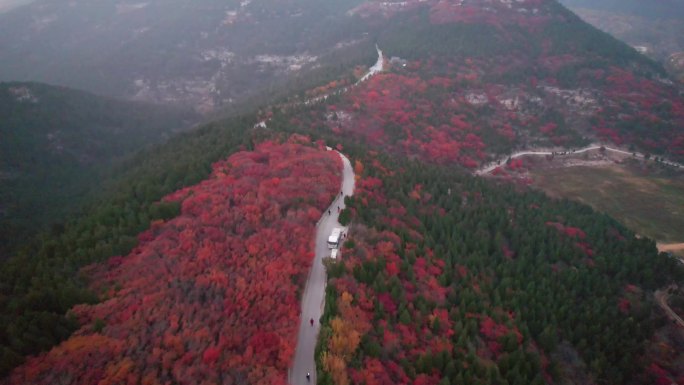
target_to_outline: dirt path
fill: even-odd
[[[678,324],[682,327],[684,327],[684,320],[671,309],[668,304],[667,300],[669,296],[667,292],[669,288],[664,291],[660,290],[656,291],[654,295],[658,304],[668,315],[672,319]]]
[[[684,251],[684,243],[657,243],[657,247],[660,252],[679,252]]]

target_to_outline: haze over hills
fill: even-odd
[[[519,159],[504,161],[514,150],[544,147],[566,152],[594,141],[681,161],[684,156],[684,97],[661,66],[605,33],[597,31],[553,0],[410,0],[336,3],[315,9],[314,2],[244,2],[226,12],[218,2],[179,3],[181,11],[160,14],[154,58],[161,79],[202,79],[194,65],[161,67],[167,59],[187,60],[189,52],[220,47],[214,38],[231,39],[220,29],[206,31],[207,20],[220,17],[244,32],[240,60],[274,52],[303,54],[337,41],[349,57],[310,81],[327,80],[277,105],[261,106],[259,112],[210,123],[138,154],[119,167],[88,211],[38,239],[0,267],[0,369],[2,384],[210,383],[307,384],[310,378],[287,378],[297,344],[296,325],[321,328],[314,358],[305,364],[316,384],[613,384],[666,384],[683,382],[681,332],[671,315],[684,311],[684,293],[674,285],[684,281],[684,270],[677,260],[657,251],[652,240],[638,236],[617,221],[584,205],[529,191],[525,177],[487,181],[470,173],[491,160],[503,159],[499,171],[515,173],[526,165]],[[336,260],[326,260],[324,315],[308,324],[298,305],[312,263],[311,234],[329,203],[338,198],[340,160],[331,147],[352,159],[355,195],[346,197],[339,221],[351,225]],[[15,14],[25,22],[44,10],[46,25],[67,25],[62,18],[89,21],[93,32],[139,15],[144,19],[163,3],[127,3],[119,14],[115,5],[72,4],[91,11],[68,16],[64,3],[37,3]],[[385,55],[381,72],[352,85],[364,73],[354,66],[369,64],[376,42]],[[204,100],[186,92],[184,98],[197,107]],[[28,39],[30,45],[49,36],[39,33]],[[225,105],[210,92],[213,108]],[[118,92],[125,94],[131,80],[124,80]],[[207,32],[208,46],[202,46],[202,32]],[[22,50],[16,42],[12,56]]]
[[[274,86],[291,82],[302,74],[311,75],[309,70],[315,69],[324,74],[328,71],[339,72],[338,66],[357,58],[351,49],[363,42],[365,26],[355,24],[355,18],[344,13],[358,1],[352,0],[328,2],[300,0],[270,2],[263,0],[230,1],[204,0],[197,1],[181,0],[168,1],[154,0],[142,2],[111,0],[95,2],[58,0],[54,1],[38,1],[0,16],[0,50],[3,56],[3,64],[0,68],[0,79],[43,81],[125,98],[162,103],[191,105],[203,113],[219,110],[272,90]]]
[[[579,15],[585,20],[598,28],[607,32],[635,47],[643,53],[663,63],[674,76],[680,80],[684,80],[684,24],[682,20],[684,16],[684,1],[678,0],[652,1],[640,1],[636,0],[626,1],[599,0],[595,1],[575,0],[562,0],[561,2]]]
[[[29,3],[34,0],[3,0],[1,1],[0,2],[0,13],[3,13],[11,10],[20,6],[25,5]]]
[[[0,249],[4,253],[10,245],[17,245],[46,225],[63,222],[68,214],[81,205],[87,191],[98,184],[99,172],[126,156],[146,146],[163,141],[179,131],[189,128],[198,118],[192,111],[132,102],[125,102],[64,88],[35,83],[0,83],[0,154],[0,175],[2,182],[0,186]]]
[[[657,0],[653,1],[631,0],[562,0],[561,3],[571,8],[578,7],[609,11],[616,13],[621,13],[651,18],[679,18],[684,17],[684,3],[680,0]]]

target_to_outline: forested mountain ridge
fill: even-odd
[[[36,83],[15,83],[0,83],[0,177],[2,181],[0,189],[0,249],[4,254],[11,243],[16,245],[45,226],[61,222],[80,205],[88,189],[96,186],[99,170],[148,145],[158,143],[198,121],[198,117],[189,110],[116,100],[79,91]]]
[[[235,321],[236,314],[261,314],[267,304],[281,317],[262,319],[265,331],[290,322],[293,314],[272,301],[238,293],[225,301],[225,294],[251,288],[235,277],[231,263],[246,277],[275,277],[257,286],[258,294],[269,293],[268,284],[289,274],[294,281],[277,281],[295,291],[297,272],[279,275],[282,265],[260,266],[249,252],[270,258],[260,237],[244,246],[235,234],[269,234],[267,218],[280,218],[287,206],[286,224],[302,218],[310,226],[320,203],[307,188],[298,200],[272,191],[303,189],[264,165],[302,166],[302,158],[276,149],[296,132],[312,138],[293,137],[310,152],[326,143],[347,153],[355,165],[359,193],[343,216],[352,221],[352,231],[338,264],[331,264],[318,369],[321,382],[444,384],[639,383],[679,382],[677,330],[662,332],[665,319],[654,307],[652,290],[683,280],[680,266],[613,220],[581,205],[524,192],[524,188],[470,177],[453,165],[473,167],[493,154],[528,145],[574,146],[593,135],[678,155],[677,125],[681,118],[681,101],[660,67],[605,34],[600,34],[551,1],[431,1],[421,2],[369,2],[353,9],[357,17],[373,22],[378,43],[388,56],[388,71],[316,105],[284,108],[213,123],[139,155],[107,185],[106,194],[87,214],[36,240],[34,247],[1,266],[2,370],[6,374],[27,355],[37,354],[3,381],[28,383],[159,382],[197,383],[201,379],[254,383],[284,378],[288,345],[267,332],[245,341],[254,324],[233,323],[224,331],[224,318]],[[180,188],[183,204],[160,200]],[[234,222],[221,220],[233,210],[245,215]],[[212,321],[202,327],[195,315],[203,314]],[[285,255],[304,267],[303,256]],[[615,126],[624,117],[635,126]],[[656,105],[658,114],[642,115]],[[243,197],[246,207],[232,205]],[[230,179],[243,172],[244,181]]]
[[[653,308],[651,290],[683,277],[676,261],[656,252],[652,241],[638,238],[613,220],[582,205],[548,199],[540,194],[520,193],[514,186],[501,185],[428,164],[377,155],[372,147],[289,123],[298,112],[274,115],[266,128],[243,129],[250,119],[221,122],[184,137],[151,154],[120,188],[120,198],[83,220],[81,230],[98,223],[99,230],[76,241],[79,227],[69,226],[61,239],[46,240],[54,255],[39,251],[43,262],[76,265],[93,258],[93,250],[103,256],[112,251],[92,249],[93,244],[113,241],[112,235],[129,232],[116,223],[131,216],[121,209],[137,196],[143,203],[159,192],[143,197],[135,191],[161,191],[172,174],[155,175],[158,159],[169,168],[186,167],[194,156],[178,159],[172,155],[201,148],[197,154],[205,153],[226,137],[238,141],[207,158],[252,147],[240,137],[247,134],[255,141],[284,137],[281,132],[307,132],[341,148],[352,157],[358,176],[357,197],[348,201],[351,209],[343,214],[354,224],[339,263],[327,266],[330,277],[319,360],[319,383],[363,383],[559,383],[571,379],[583,382],[615,375],[613,383],[650,383],[668,379],[671,359],[661,354],[643,357],[654,330],[663,326],[663,320]],[[224,237],[206,228],[191,230],[194,221],[241,227],[240,221],[218,220],[234,210],[244,210],[249,225],[274,236],[279,232],[260,229],[270,210],[259,216],[257,207],[288,198],[269,189],[307,188],[304,182],[285,188],[282,168],[276,179],[265,164],[306,165],[309,161],[297,160],[271,142],[215,164],[213,176],[199,185],[171,195],[166,204],[151,205],[148,218],[159,218],[139,237],[140,245],[128,256],[82,270],[82,276],[100,276],[91,285],[110,300],[100,305],[81,305],[73,309],[82,331],[46,354],[33,358],[9,377],[9,383],[88,383],[101,380],[141,382],[172,378],[177,381],[209,375],[258,383],[260,377],[276,384],[284,378],[282,346],[269,332],[249,341],[244,354],[245,345],[235,346],[247,327],[235,324],[217,338],[210,333],[225,322],[209,322],[209,329],[193,327],[198,309],[211,309],[206,318],[221,314],[236,321],[232,314],[255,314],[263,305],[236,292],[233,300],[219,301],[227,277],[234,273],[225,263],[241,254],[215,248]],[[187,281],[169,277],[159,283],[160,269],[175,270],[174,263],[158,263],[169,258],[182,260]],[[159,294],[175,296],[184,291],[191,294],[181,296],[191,315],[155,299]],[[42,283],[35,281],[22,306],[36,307]],[[264,274],[262,264],[246,263],[241,274]],[[267,330],[281,324],[284,318],[259,318]],[[265,365],[245,376],[244,366],[258,361]],[[157,346],[144,363],[136,356],[150,346]],[[261,254],[265,242],[255,240],[249,247]],[[4,275],[2,283],[20,284],[21,280]],[[194,292],[197,285],[210,288],[203,296]],[[64,300],[86,300],[62,291]],[[62,252],[65,247],[79,254],[79,260]],[[242,196],[251,203],[242,209],[237,199]],[[255,191],[241,189],[256,182],[261,186]],[[145,286],[150,273],[158,284]],[[219,201],[232,207],[217,212]],[[215,264],[226,268],[201,271]],[[182,209],[171,202],[183,198]],[[296,136],[293,143],[311,142]],[[137,228],[148,228],[143,217]],[[145,335],[125,331],[146,330]],[[175,241],[185,245],[176,250]]]
[[[348,200],[352,230],[338,261],[330,261],[325,315],[318,355],[319,384],[557,384],[570,383],[659,384],[680,383],[683,374],[676,364],[682,355],[678,328],[669,326],[656,309],[651,293],[661,285],[684,279],[684,272],[675,259],[658,253],[652,241],[637,238],[617,222],[582,205],[567,201],[551,200],[538,193],[521,192],[513,185],[499,185],[418,162],[403,162],[371,154],[356,159],[363,174],[354,197]]]
[[[163,144],[142,152],[116,167],[102,184],[99,192],[79,215],[71,217],[61,226],[54,227],[32,240],[0,265],[0,349],[0,374],[4,376],[28,356],[49,349],[71,335],[79,326],[69,311],[74,305],[97,302],[97,295],[87,288],[87,277],[78,273],[81,268],[91,263],[104,261],[113,256],[128,254],[138,243],[137,235],[150,227],[151,221],[169,219],[179,215],[179,205],[159,202],[161,198],[181,188],[196,184],[210,175],[211,164],[241,149],[251,147],[250,133],[246,128],[251,127],[256,118],[251,114],[206,125],[195,130],[175,136]]]
[[[593,28],[553,1],[519,2],[510,7],[504,2],[429,2],[402,2],[387,19],[385,28],[379,33],[378,42],[389,58],[390,70],[338,98],[322,112],[314,110],[296,118],[301,124],[326,127],[336,133],[356,135],[391,151],[444,163],[456,163],[470,168],[491,158],[491,154],[508,154],[515,148],[548,147],[570,148],[601,141],[681,160],[684,155],[684,98],[679,87],[668,79],[663,68],[612,37]],[[381,10],[372,10],[383,16]]]
[[[312,262],[311,235],[323,209],[338,192],[342,166],[339,155],[311,142],[305,137],[295,135],[283,143],[264,141],[252,151],[240,151],[213,165],[212,176],[198,184],[170,194],[162,200],[180,206],[180,215],[167,221],[156,221],[149,230],[139,235],[140,244],[130,253],[83,271],[92,281],[91,288],[107,299],[96,305],[79,305],[72,310],[81,326],[75,335],[47,354],[31,359],[9,378],[10,383],[52,384],[56,382],[97,383],[162,383],[171,380],[184,383],[243,383],[286,384],[286,370],[294,353],[299,314],[298,297]]]
[[[584,143],[584,136],[637,144],[646,151],[679,156],[681,141],[672,127],[681,126],[681,108],[676,101],[679,91],[668,85],[664,70],[623,44],[591,28],[554,1],[484,1],[480,0],[379,2],[354,0],[321,4],[317,1],[295,0],[268,4],[258,1],[228,3],[205,0],[191,4],[186,1],[133,3],[106,2],[96,5],[61,0],[47,4],[40,1],[1,16],[8,21],[0,24],[0,45],[9,55],[0,71],[0,78],[39,78],[122,96],[169,103],[185,103],[207,112],[289,95],[285,92],[350,73],[355,64],[370,64],[375,40],[392,56],[415,61],[421,76],[465,78],[461,95],[479,113],[485,115],[502,104],[506,111],[496,111],[496,115],[517,114],[509,128],[490,119],[472,122],[494,132],[484,139],[491,152],[505,152],[506,147],[539,144],[574,145]],[[71,53],[43,59],[25,57],[34,45],[37,56],[51,53],[43,46],[59,46],[76,39],[80,44],[68,44],[59,51]],[[522,110],[544,116],[538,121],[529,121]],[[116,69],[127,64],[136,69],[123,72]],[[102,52],[100,47],[112,45],[117,48]],[[485,103],[482,98],[497,99],[495,103]],[[496,116],[494,120],[507,121],[506,117]],[[72,4],[83,12],[72,12]],[[477,154],[467,155],[477,162]],[[102,39],[114,40],[104,45]],[[615,118],[627,114],[629,119]]]

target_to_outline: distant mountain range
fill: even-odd
[[[633,46],[642,53],[663,63],[671,74],[679,80],[684,82],[684,1],[680,0],[647,1],[631,0],[561,0],[562,3],[578,14],[585,20],[600,29],[609,33]]]
[[[228,108],[264,94],[270,95],[274,88],[298,81],[305,82],[321,77],[330,77],[329,72],[339,74],[340,65],[357,58],[353,50],[365,41],[368,26],[347,13],[359,0],[324,1],[310,0],[271,1],[267,0],[166,0],[132,1],[110,0],[101,1],[39,0],[27,6],[20,7],[0,16],[0,50],[3,60],[0,70],[0,80],[28,80],[59,84],[113,96],[160,103],[189,105],[204,113]]]
[[[97,2],[57,0],[40,0],[0,15],[0,50],[4,59],[0,69],[0,80],[42,81],[127,99],[191,106],[200,112],[208,114],[239,110],[247,104],[254,107],[280,97],[349,73],[354,63],[372,64],[372,40],[382,28],[385,17],[407,7],[413,7],[420,2],[342,0],[331,2],[308,0],[269,1],[265,0],[224,1],[212,0],[133,1],[107,0]],[[678,0],[670,0],[646,5],[639,1],[604,1],[599,3],[576,0],[564,2],[573,9],[610,10],[613,17],[619,15],[673,17],[681,13]],[[654,52],[655,58],[664,62],[665,54],[677,53],[679,26],[663,24],[664,31],[655,33],[656,39],[633,39],[628,32],[616,33],[615,28],[604,26],[612,17],[592,17],[586,19],[602,22],[599,26],[634,45],[644,44]],[[437,11],[449,13],[448,7]],[[664,40],[663,34],[673,37]],[[631,28],[638,28],[638,21]]]

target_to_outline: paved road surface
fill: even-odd
[[[522,156],[535,155],[551,155],[552,151],[531,151],[527,150],[517,152],[502,158],[497,162],[490,163],[475,171],[476,176],[486,174],[503,165],[505,165],[506,160],[509,158],[514,159]],[[606,151],[618,153],[630,156],[634,155],[638,158],[645,158],[644,154],[637,152],[630,152],[605,146],[598,145],[594,144],[578,150],[573,151],[571,150],[556,150],[555,152],[557,156],[565,156],[558,153],[561,152],[566,152],[566,155],[572,155],[600,149],[602,147],[604,147]],[[673,161],[663,160],[662,163],[679,168],[684,167],[683,165]]]
[[[376,44],[376,49],[378,54],[378,58],[375,64],[371,67],[367,73],[352,86],[347,86],[327,94],[322,95],[312,98],[308,99],[303,102],[304,105],[310,105],[315,104],[328,99],[328,97],[335,95],[340,95],[347,92],[350,89],[357,86],[371,77],[383,71],[384,69],[384,59],[382,51]]]
[[[356,83],[357,85],[363,82],[368,79],[374,75],[383,71],[384,65],[384,60],[382,51],[376,44],[376,49],[378,54],[378,58],[376,62],[370,69],[368,73],[367,73]]]
[[[684,327],[684,320],[672,310],[669,306],[667,302],[669,296],[667,292],[668,287],[665,291],[661,290],[655,291],[655,297],[657,302],[662,309],[667,313],[669,317],[682,327]]]
[[[326,210],[318,225],[315,243],[315,257],[302,298],[302,311],[294,362],[289,374],[289,383],[293,385],[307,385],[316,383],[315,372],[314,354],[319,328],[319,320],[322,314],[325,296],[326,276],[324,267],[321,260],[331,254],[327,246],[327,239],[334,227],[341,227],[337,220],[338,218],[337,207],[344,208],[343,198],[339,195],[330,207],[331,214],[329,216]],[[354,187],[354,173],[348,158],[340,154],[344,163],[342,191],[345,195],[352,195]],[[311,383],[307,382],[306,377],[307,372],[311,373]],[[314,318],[314,326],[310,326],[310,319]]]

